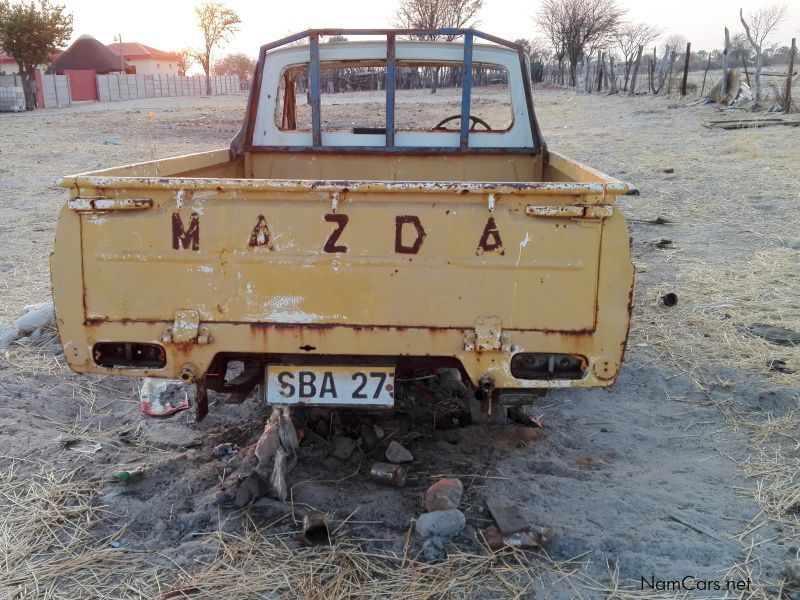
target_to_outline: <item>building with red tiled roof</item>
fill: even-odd
[[[0,50],[0,75],[7,74],[5,75],[10,75],[19,73],[18,65],[17,61],[1,49]],[[62,54],[57,52],[50,55],[52,61],[54,61]],[[43,71],[48,67],[45,65],[40,65],[36,68]]]
[[[135,68],[137,74],[167,74],[178,75],[178,57],[176,53],[162,51],[140,43],[133,42],[110,43],[106,46],[115,54],[122,57],[127,64]]]

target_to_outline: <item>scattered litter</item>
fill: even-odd
[[[102,444],[98,442],[88,442],[83,444],[77,445],[70,445],[69,449],[80,453],[89,454],[95,454],[103,448]]]
[[[777,345],[794,347],[800,345],[800,333],[790,330],[765,324],[757,323],[745,326],[740,326],[739,330],[752,337],[759,337],[769,342]]]
[[[125,444],[130,444],[135,443],[137,439],[141,436],[141,431],[139,427],[138,428],[125,430],[117,432],[117,437],[119,441]]]
[[[237,445],[232,443],[223,443],[218,445],[213,449],[212,454],[213,458],[220,460],[234,455],[238,452],[239,449]]]
[[[429,487],[425,494],[424,502],[427,512],[433,512],[458,508],[463,492],[463,484],[458,478],[444,478],[439,480]]]
[[[124,545],[120,542],[118,541],[113,541],[109,544],[114,548],[119,548],[123,546]]]
[[[670,220],[660,216],[652,219],[629,219],[630,222],[636,222],[645,224],[656,225],[670,225],[674,222]]]
[[[496,526],[491,526],[483,531],[483,536],[491,550],[498,550],[506,546],[518,548],[539,548],[543,547],[549,543],[555,538],[556,534],[555,530],[551,528],[547,529],[542,528],[535,530],[520,532],[504,536]]]
[[[397,441],[392,440],[386,450],[385,455],[387,460],[392,463],[403,463],[410,462],[414,460],[413,454]]]
[[[723,82],[722,77],[714,84],[705,97],[706,102],[721,104],[728,107],[738,108],[749,102],[753,99],[753,94],[749,86],[741,81],[741,74],[738,69],[733,68],[729,68],[727,74],[727,84],[725,93],[722,92]]]
[[[664,169],[660,169],[660,171],[661,173],[670,174],[674,173],[674,168],[662,168]]]
[[[15,326],[20,335],[27,335],[32,333],[37,329],[47,328],[55,326],[55,314],[52,300],[36,304],[27,306],[23,308],[23,315],[15,321]]]
[[[280,407],[273,410],[281,415],[278,421],[279,446],[276,453],[271,480],[275,496],[284,502],[289,492],[285,481],[285,475],[294,468],[297,461],[297,452],[299,444],[295,427],[292,420],[289,406]]]
[[[16,327],[0,323],[0,348],[6,348],[12,343],[20,337],[20,334]]]
[[[464,515],[459,509],[449,509],[440,511],[428,512],[421,515],[417,519],[415,527],[418,534],[424,538],[429,538],[434,536],[441,537],[450,537],[461,531],[466,526],[466,520]]]
[[[103,141],[103,145],[120,145],[120,144],[119,140],[115,139],[108,139]]]
[[[284,476],[295,467],[297,459],[296,451],[300,448],[296,430],[292,421],[289,407],[275,407],[266,425],[263,433],[256,445],[255,454],[258,460],[257,470],[260,478],[265,480],[269,475],[269,481],[265,492],[259,480],[258,487],[262,496],[269,492],[269,483],[271,483],[274,496],[283,501],[287,498],[288,492]]]
[[[140,480],[144,476],[144,472],[141,470],[135,470],[129,471],[117,471],[113,473],[113,476],[117,481],[125,483],[131,483]]]
[[[144,378],[140,388],[140,409],[143,414],[153,417],[163,417],[170,416],[190,408],[189,395],[188,389],[193,389],[179,380]]]
[[[303,519],[303,539],[307,544],[312,546],[331,545],[331,537],[327,517],[325,514],[315,511],[306,514]]]
[[[373,464],[369,474],[370,478],[375,481],[396,487],[404,487],[407,480],[407,469],[401,465],[378,462]]]
[[[663,238],[656,242],[655,241],[655,246],[662,249],[673,248],[674,248],[674,244],[673,240],[669,239],[665,239]]]
[[[544,428],[544,425],[540,418],[535,417],[522,410],[518,407],[509,407],[508,416],[510,420],[516,423],[536,428]]]
[[[787,126],[800,126],[800,120],[796,119],[766,118],[757,118],[755,119],[736,119],[715,121],[711,121],[703,123],[703,127],[714,129],[722,129],[726,130],[755,128],[762,127],[786,125]]]
[[[769,370],[786,374],[793,374],[797,372],[796,369],[790,368],[784,360],[777,359],[773,359],[767,362],[767,366]]]
[[[487,499],[486,505],[490,513],[495,521],[500,532],[505,535],[521,532],[529,529],[530,525],[516,506],[510,505],[504,505],[492,499]]]
[[[665,306],[672,307],[678,304],[678,295],[672,292],[668,293],[663,295],[660,298]]]

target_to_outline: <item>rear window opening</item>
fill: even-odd
[[[322,132],[348,132],[356,134],[386,134],[386,90],[387,70],[385,61],[355,61],[349,63],[340,62],[320,64],[321,112]],[[395,76],[395,131],[435,132],[460,130],[460,119],[464,74],[463,63],[446,62],[432,63],[418,63],[397,60]],[[470,130],[476,133],[508,131],[514,124],[508,73],[505,68],[498,65],[478,63],[473,66],[470,108]],[[275,117],[276,124],[282,131],[310,131],[312,126],[311,97],[309,86],[309,64],[302,64],[286,68],[282,74]]]

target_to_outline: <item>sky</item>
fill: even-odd
[[[242,52],[255,57],[261,45],[289,34],[309,28],[338,27],[362,28],[367,27],[390,27],[399,0],[308,0],[268,1],[226,0],[225,4],[236,10],[242,19],[240,31],[228,45],[216,51],[218,57],[231,52]],[[200,47],[201,37],[196,25],[193,9],[200,0],[141,0],[121,2],[117,0],[55,0],[66,5],[74,17],[74,39],[83,34],[88,34],[107,44],[120,34],[124,42],[139,42],[167,51],[188,47]],[[694,50],[720,48],[726,25],[733,34],[742,30],[737,12],[741,6],[746,14],[773,0],[617,0],[625,8],[631,21],[644,21],[662,28],[665,35],[680,34],[690,41]],[[542,0],[484,0],[485,5],[479,17],[479,30],[509,39],[538,37],[534,18]],[[774,41],[788,46],[792,37],[800,37],[800,0],[786,0],[791,17],[774,36]]]

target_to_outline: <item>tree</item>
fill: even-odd
[[[537,16],[537,21],[548,39],[553,31],[560,39],[570,63],[570,85],[577,85],[577,66],[581,58],[592,54],[595,50],[605,47],[615,34],[623,16],[623,10],[616,4],[616,0],[544,0]]]
[[[238,76],[241,82],[248,81],[251,77],[255,68],[256,61],[243,53],[231,53],[216,62],[213,70],[215,75],[231,75]]]
[[[563,85],[564,84],[563,67],[566,54],[566,42],[565,19],[563,15],[563,3],[553,3],[549,10],[546,11],[542,10],[537,14],[536,19],[538,25],[545,37],[549,42],[553,50],[553,54],[558,66],[558,82]]]
[[[763,60],[763,45],[769,35],[779,28],[780,24],[788,17],[786,5],[773,4],[761,8],[754,13],[748,14],[748,21],[744,18],[742,9],[740,7],[740,18],[748,40],[756,55],[755,90],[755,100],[757,105],[761,100],[761,86],[760,79]]]
[[[194,51],[188,48],[184,48],[176,52],[177,58],[178,75],[185,76],[187,72],[196,61],[196,56]]]
[[[540,38],[529,39],[523,38],[514,39],[515,44],[522,46],[530,61],[532,82],[536,83],[543,81],[544,71],[544,64],[548,55],[547,43]]]
[[[213,49],[217,46],[225,43],[230,40],[231,36],[238,31],[238,26],[241,22],[239,15],[233,10],[220,3],[211,1],[201,4],[195,8],[198,24],[204,38],[204,46],[202,50],[195,52],[195,57],[201,65],[206,75],[206,94],[211,95],[211,86],[209,77],[212,63],[211,58]]]
[[[484,0],[401,0],[395,16],[395,25],[402,28],[418,29],[457,28],[472,27],[477,23],[476,18],[483,6]],[[423,39],[445,39],[451,42],[456,36],[425,35],[419,37]]]
[[[394,19],[396,27],[410,29],[429,29],[474,27],[477,23],[476,18],[483,6],[484,0],[401,0]],[[448,35],[425,34],[413,37],[430,40],[443,39],[447,41],[452,41],[458,36]],[[434,67],[431,93],[436,93],[439,76],[439,67]]]
[[[36,105],[35,72],[37,65],[50,63],[50,54],[63,48],[72,34],[73,16],[65,11],[65,7],[61,5],[50,5],[48,0],[33,0],[12,3],[6,0],[0,0],[0,47],[17,62],[23,86],[27,110],[34,110]]]
[[[688,41],[686,37],[681,34],[673,33],[665,37],[663,47],[664,51],[668,47],[674,51],[679,57],[683,51],[684,53]]]
[[[661,35],[661,30],[657,27],[642,22],[636,23],[627,22],[621,24],[614,37],[617,45],[621,52],[625,64],[624,71],[624,81],[623,90],[627,90],[631,67],[640,47],[647,46]]]

